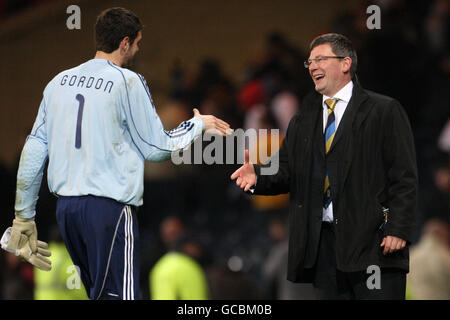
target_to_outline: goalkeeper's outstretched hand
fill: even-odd
[[[210,115],[201,115],[198,109],[194,108],[193,110],[194,116],[199,118],[204,122],[205,126],[205,132],[208,133],[213,134],[217,134],[222,136],[226,136],[232,134],[233,131],[228,123],[214,116]]]

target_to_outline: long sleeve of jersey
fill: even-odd
[[[44,168],[48,155],[45,127],[45,103],[43,98],[40,106],[37,118],[33,127],[32,133],[28,137],[21,154],[17,176],[17,181],[15,205],[15,210],[16,216],[24,218],[31,218],[35,216],[35,209],[42,180]]]
[[[195,117],[183,122],[176,128],[169,131],[165,130],[161,121],[157,113],[148,87],[144,78],[140,75],[136,73],[137,77],[128,77],[126,84],[127,89],[123,104],[127,127],[134,143],[144,159],[155,162],[162,161],[170,159],[172,152],[186,149],[194,140],[200,136],[204,128],[204,123],[200,118]]]

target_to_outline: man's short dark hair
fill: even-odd
[[[106,53],[110,53],[116,50],[119,46],[121,41],[128,36],[130,40],[130,45],[133,43],[137,36],[139,31],[143,28],[143,26],[138,17],[130,11],[119,7],[103,10],[97,18],[95,26],[95,32],[96,50],[105,52]]]
[[[348,38],[343,35],[334,33],[327,33],[329,34],[324,34],[317,37],[311,42],[310,46],[310,50],[311,50],[320,45],[325,44],[329,44],[331,47],[333,53],[338,56],[350,57],[352,60],[352,64],[350,70],[351,77],[353,78],[356,72],[357,66],[357,56],[356,52],[353,47],[352,42]]]

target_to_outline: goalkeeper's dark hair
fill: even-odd
[[[110,53],[118,49],[121,41],[128,36],[130,40],[130,45],[133,43],[137,36],[139,31],[143,29],[143,25],[137,16],[132,12],[126,9],[119,7],[116,7],[108,9],[101,12],[97,18],[95,25],[95,34],[96,50],[105,52],[106,53]]]

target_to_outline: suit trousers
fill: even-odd
[[[405,300],[406,282],[406,272],[400,269],[390,268],[378,268],[379,273],[371,270],[366,270],[355,272],[344,272],[337,269],[335,245],[336,245],[335,237],[334,224],[332,223],[323,222],[322,224],[318,254],[314,270],[314,277],[313,284],[316,289],[316,294],[318,299],[331,300],[339,299],[340,300],[366,299],[373,300]],[[376,279],[377,275],[380,278]]]

